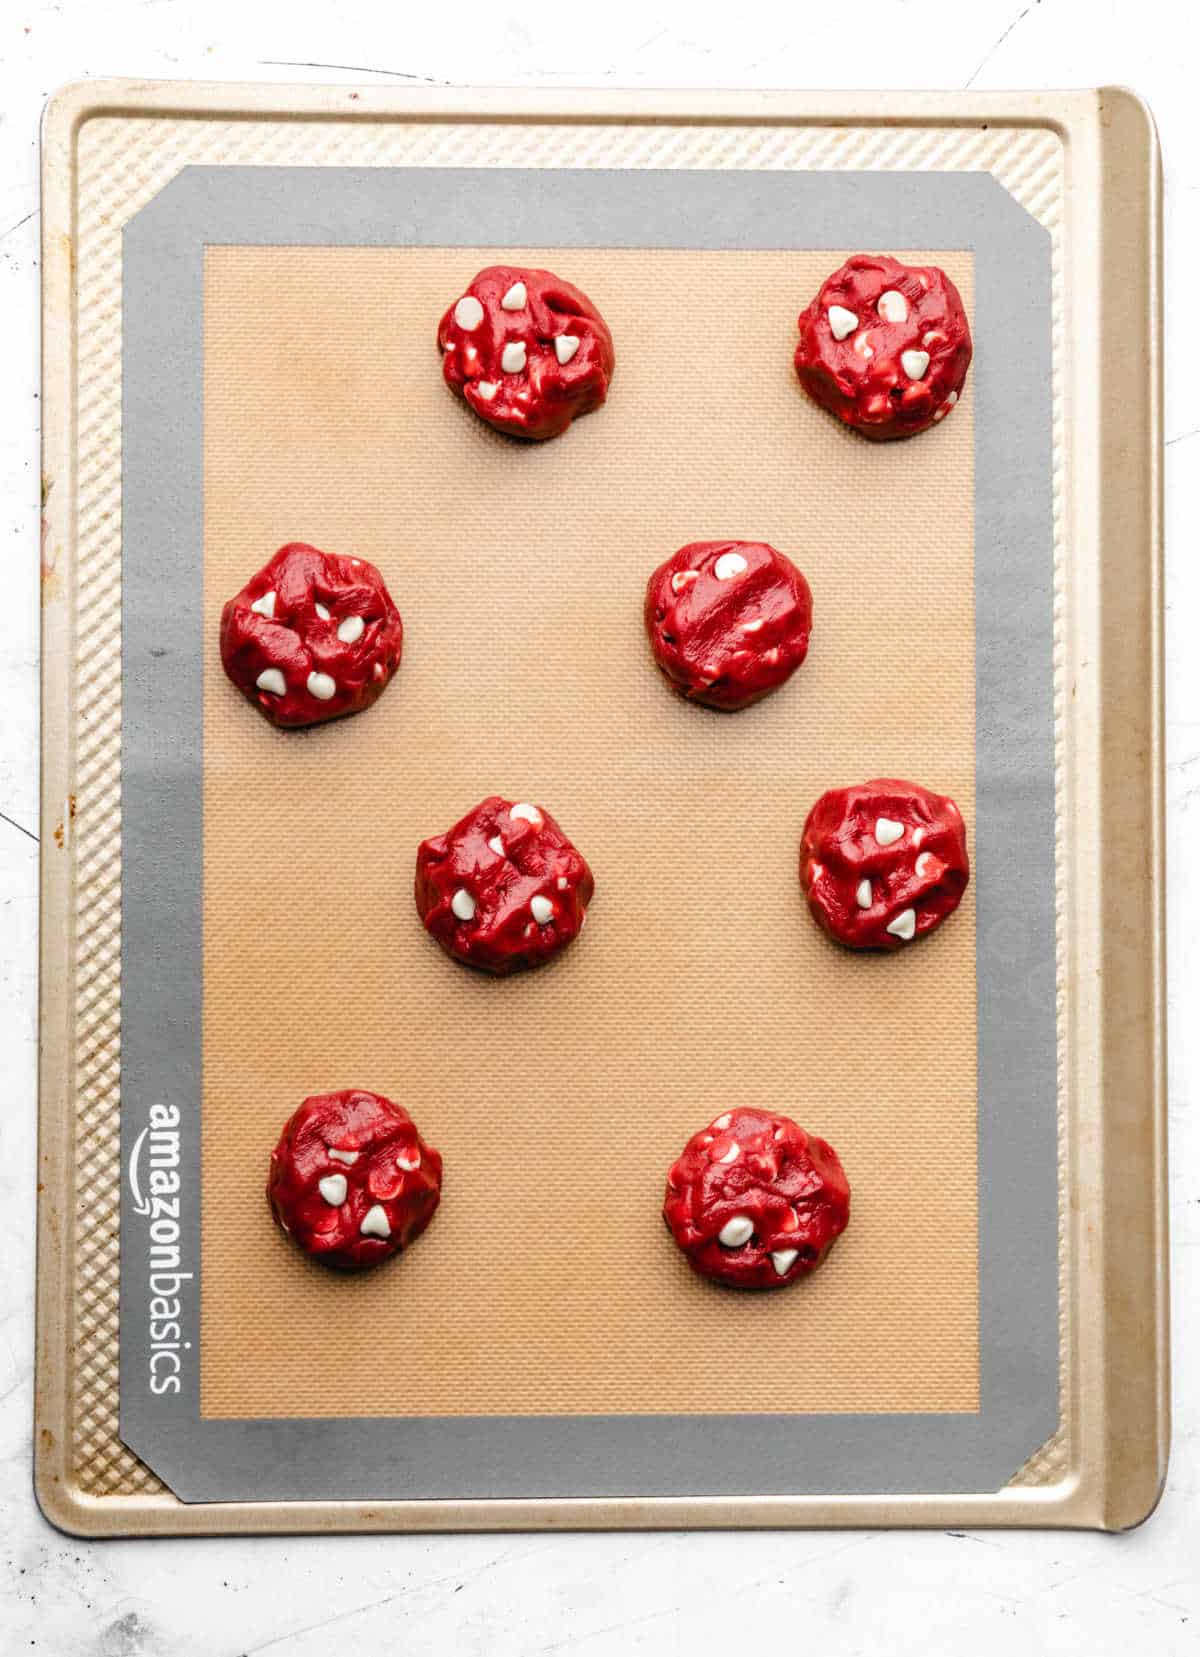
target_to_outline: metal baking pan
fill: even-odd
[[[1168,1433],[1161,693],[1160,162],[1148,111],[1120,89],[1056,94],[551,93],[113,84],[71,87],[49,105],[44,132],[44,437],[42,1030],[36,1476],[42,1510],[65,1530],[94,1535],[275,1531],[825,1525],[1052,1525],[1124,1529],[1152,1511],[1165,1475]],[[464,1225],[451,1205],[388,1292],[428,1308],[430,1384],[404,1403],[338,1410],[339,1382],[281,1368],[273,1336],[236,1350],[232,1322],[281,1264],[265,1213],[245,1255],[229,1246],[266,1115],[238,1117],[222,1070],[252,1012],[226,965],[246,892],[230,810],[241,729],[226,741],[224,691],[205,646],[221,541],[256,546],[264,524],[231,511],[245,495],[232,365],[280,363],[262,293],[326,293],[336,267],[350,315],[414,317],[447,265],[499,247],[570,258],[609,284],[629,341],[652,341],[651,289],[747,295],[740,339],[775,341],[777,291],[804,303],[811,270],[859,246],[943,253],[969,285],[977,347],[969,398],[928,444],[833,447],[826,427],[798,430],[831,520],[810,535],[829,592],[848,571],[835,535],[840,487],[913,489],[927,466],[940,478],[938,537],[963,522],[956,648],[913,670],[912,697],[939,672],[973,736],[968,753],[940,737],[973,796],[975,879],[962,917],[901,981],[915,1009],[968,951],[947,1016],[959,1054],[919,1125],[930,1154],[954,1143],[971,1155],[916,1219],[961,1241],[910,1290],[962,1315],[930,1336],[868,1328],[885,1269],[888,1209],[872,1150],[898,1123],[885,1103],[854,1146],[853,1071],[829,1105],[856,1187],[856,1219],[808,1301],[791,1294],[776,1329],[780,1350],[820,1329],[824,1364],[771,1367],[762,1313],[738,1310],[740,1350],[764,1354],[760,1388],[722,1399],[710,1382],[732,1330],[675,1278],[621,1317],[601,1280],[562,1299],[563,1339],[521,1367],[495,1327],[493,1377],[456,1348],[433,1239],[453,1259]],[[623,831],[584,755],[560,761],[614,879],[571,968],[517,1006],[554,1055],[587,965],[600,989],[587,1075],[664,1100],[639,1179],[676,1152],[670,1133],[697,1114],[647,1048],[615,1059],[604,1033],[623,973],[663,977],[653,958],[630,960]],[[680,791],[712,760],[706,729],[639,684],[624,764],[648,731]],[[356,727],[355,743],[393,735],[433,801],[463,783],[398,715],[425,683],[419,631],[409,680]],[[149,1105],[168,1100],[181,1199],[152,1238],[142,1182]],[[590,444],[595,467],[639,484],[618,414],[658,394],[635,351]],[[797,761],[796,732],[774,713],[738,726],[753,779]],[[179,1332],[152,1329],[146,1283],[164,1239],[181,1279]],[[714,1362],[637,1368],[658,1295],[668,1327]],[[781,1030],[791,1011],[784,975],[732,941],[731,957]],[[414,1049],[414,1074],[469,1160],[453,1081]],[[686,470],[660,467],[656,525],[666,534],[688,514]],[[495,1019],[459,976],[439,979],[435,1018]],[[566,578],[598,641],[615,614],[581,562]],[[428,994],[419,940],[400,935],[399,1001]],[[622,572],[611,487],[596,492],[591,530]],[[295,320],[297,389],[332,337]],[[403,603],[434,619],[444,595],[406,564]],[[774,857],[788,813],[763,781],[758,825]],[[799,509],[762,474],[762,507],[800,535]],[[802,720],[834,685],[815,647]],[[938,759],[936,721],[922,715],[910,753]],[[291,453],[282,439],[258,470],[283,488]],[[329,462],[337,491],[359,462],[353,443]],[[291,1076],[251,1066],[246,1076],[273,1098]],[[148,1384],[165,1342],[179,1392]],[[508,488],[497,451],[480,447],[471,462]],[[903,1047],[914,1074],[936,1075],[937,1052]],[[782,382],[771,418],[808,418]],[[463,425],[445,454],[452,469],[479,433]],[[830,736],[826,764],[855,764],[853,745]],[[605,1367],[593,1330],[630,1361]],[[716,1069],[738,1043],[732,1026],[714,1049]],[[843,993],[884,995],[860,973]],[[696,444],[725,441],[698,421]]]

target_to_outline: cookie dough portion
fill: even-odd
[[[221,659],[228,677],[271,723],[283,727],[301,727],[363,711],[383,693],[400,663],[403,638],[402,620],[379,571],[365,560],[328,554],[301,542],[285,545],[223,608],[220,631]]]
[[[886,440],[914,435],[941,421],[957,404],[972,357],[971,333],[962,301],[951,279],[938,267],[908,267],[888,255],[858,254],[830,276],[799,319],[800,340],[793,360],[802,386],[815,401],[867,438]]]
[[[787,1116],[746,1107],[726,1111],[693,1136],[668,1174],[663,1211],[665,1223],[694,1272],[734,1288],[781,1288],[816,1270],[849,1221],[850,1186],[834,1149],[824,1141],[808,1134]]]
[[[424,841],[417,849],[415,903],[424,926],[452,957],[500,976],[539,964],[560,953],[581,932],[595,886],[587,863],[548,812],[533,803],[489,796],[444,834]]]
[[[382,1096],[365,1090],[349,1090],[307,1098],[287,1122],[271,1158],[267,1195],[275,1220],[301,1250],[340,1270],[358,1270],[374,1266],[409,1245],[429,1225],[440,1200],[442,1157],[421,1138],[409,1113]]]
[[[550,439],[564,432],[574,419],[603,405],[615,365],[611,332],[591,300],[576,287],[545,270],[500,264],[481,270],[441,319],[437,335],[446,383],[487,423],[509,434],[535,440]]]
[[[895,779],[876,779],[857,786],[827,791],[814,805],[805,824],[800,849],[800,880],[814,919],[837,941],[853,949],[898,950],[935,929],[958,905],[970,878],[965,826],[956,802],[913,783]]]
[[[644,622],[654,657],[661,670],[684,697],[726,710],[742,709],[780,687],[806,659],[812,623],[812,595],[805,577],[789,559],[765,542],[719,541],[686,544],[654,572],[648,583],[644,607]]]

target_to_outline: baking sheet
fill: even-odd
[[[767,1498],[764,1506],[764,1492],[767,1486],[759,1486],[759,1495],[755,1496],[748,1491],[746,1497],[733,1502],[710,1498],[691,1502],[686,1509],[659,1507],[655,1518],[655,1504],[632,1507],[625,1501],[577,1502],[569,1504],[573,1522],[587,1523],[604,1522],[606,1515],[609,1522],[669,1522],[668,1513],[686,1513],[691,1522],[719,1522],[719,1517],[722,1513],[733,1522],[770,1522],[766,1515],[787,1516],[799,1516],[803,1514],[821,1515],[827,1522],[829,1518],[844,1519],[857,1511],[862,1512],[861,1504],[856,1505],[853,1497],[834,1498],[832,1502],[824,1501],[816,1503],[806,1502],[799,1492],[788,1498],[785,1506],[781,1508],[777,1500],[773,1505]],[[377,1503],[373,1512],[359,1509],[346,1510],[347,1522],[366,1525],[392,1522],[401,1523],[429,1523],[441,1526],[458,1522],[473,1524],[524,1522],[542,1522],[550,1518],[551,1513],[556,1512],[562,1517],[566,1515],[567,1509],[560,1504],[556,1508],[553,1504],[503,1501],[481,1502],[468,1500],[449,1503],[409,1503],[392,1501],[380,1508]],[[302,1515],[315,1514],[317,1510],[310,1502],[301,1507],[294,1504],[295,1491],[286,1493],[286,1505],[273,1508],[250,1505],[239,1511],[240,1517],[235,1520],[231,1516],[234,1511],[226,1505],[213,1507],[209,1510],[212,1516],[207,1522],[201,1512],[195,1512],[194,1517],[204,1523],[236,1524],[240,1528],[247,1526],[259,1528],[265,1523],[291,1524],[310,1522]],[[1090,111],[1085,95],[1078,95],[1073,103],[1067,99],[1063,104],[1063,119],[1067,118],[1066,112],[1070,107],[1073,141],[1075,145],[1075,162],[1077,170],[1086,163],[1088,156],[1087,143],[1095,138],[1089,125]],[[985,126],[984,131],[990,135],[978,142],[981,151],[990,151],[994,148],[997,155],[1012,156],[1013,160],[1005,160],[998,170],[1012,178],[1020,178],[1019,165],[1015,159],[1021,152],[1021,146],[997,130],[994,124],[990,127]],[[1061,1477],[1063,1468],[1068,1465],[1061,1460],[1061,1452],[1050,1447],[1045,1456],[1033,1458],[1021,1476],[1029,1485],[1044,1479],[1050,1486]],[[977,1501],[946,1506],[945,1502],[929,1512],[955,1511],[962,1512],[968,1508],[977,1513],[1000,1515],[1020,1511],[1032,1512],[1036,1509],[1046,1510],[1044,1504],[1035,1502],[1033,1507],[1020,1508],[1019,1501],[1015,1506],[1013,1500],[998,1501],[993,1497],[981,1503]],[[145,1514],[156,1513],[158,1517],[144,1521],[160,1527],[164,1524],[169,1527],[177,1522],[171,1517],[170,1498],[151,1497],[133,1503],[138,1512]],[[97,801],[85,791],[81,805],[82,825],[75,831],[80,837],[81,851],[90,833],[94,844],[93,823],[97,821],[94,815]],[[755,215],[755,209],[762,180],[757,176],[746,179],[739,178],[736,182],[740,186],[750,183],[750,189],[741,188],[738,192],[746,203],[746,217],[752,220]],[[659,129],[654,136],[654,146],[668,150],[675,145],[675,153],[683,154],[685,148],[678,135],[684,131],[683,126],[673,130],[668,128]],[[981,1292],[983,1311],[982,1325],[985,1330],[995,1321],[988,1316],[989,1298],[994,1292],[995,1284],[989,1285],[986,1259],[981,1262]],[[982,1192],[981,1220],[986,1233],[989,1208],[1003,1207],[1004,1190],[989,1189],[985,1186]],[[49,1499],[51,1474],[49,1470],[53,1465],[55,1458],[52,1447],[43,1441],[41,1490],[44,1502]],[[886,1477],[873,1487],[869,1482],[848,1482],[844,1487],[847,1497],[852,1490],[887,1489],[905,1489],[901,1484],[888,1483]],[[527,142],[525,135],[514,128],[511,144],[507,136],[497,141],[501,149],[516,152]],[[987,1378],[989,1371],[985,1362],[984,1383],[981,1396],[981,1415],[986,1417],[993,1393]],[[253,1443],[257,1437],[260,1442],[262,1435],[254,1430],[265,1425],[260,1422],[246,1425],[252,1428],[249,1438],[226,1435],[227,1443],[240,1442],[243,1446]],[[118,1476],[124,1481],[121,1487],[128,1492],[138,1488],[153,1490],[153,1480],[148,1484],[134,1480],[130,1482],[130,1474],[122,1471]],[[189,435],[194,424],[194,411],[182,410],[179,417],[179,425],[183,436]],[[959,1424],[959,1417],[946,1415],[943,1419],[946,1430],[942,1437],[953,1439]],[[910,1500],[899,1509],[894,1502],[887,1508],[889,1512],[906,1512],[915,1516],[924,1510]],[[123,1522],[115,1516],[115,1510],[109,1509],[113,1516],[106,1519],[97,1516],[95,1521],[88,1519],[87,1524],[95,1523],[110,1528]],[[951,1478],[940,1484],[936,1483],[925,1488],[949,1490],[969,1488]],[[722,153],[722,159],[719,165],[727,165],[727,157],[731,153],[729,134],[720,139],[725,150],[715,150],[708,153]],[[858,145],[860,154],[870,149],[871,140],[849,134],[848,142]],[[170,286],[172,259],[176,250],[171,248],[163,263],[163,274]],[[97,122],[93,122],[91,131],[98,132],[105,130],[110,120],[116,122],[117,118],[106,114]],[[352,195],[359,187],[359,176],[346,173],[343,178],[347,181],[348,192]],[[862,245],[867,245],[868,237],[855,227],[853,234],[847,236],[847,240]],[[185,503],[177,514],[177,522],[190,532],[187,508]],[[235,241],[252,241],[258,238],[257,225],[248,236],[226,235],[225,239]],[[1026,154],[1036,154],[1039,140],[1035,133],[1026,148]],[[628,143],[625,137],[620,137],[612,146],[613,152],[629,153],[628,148],[622,151],[621,146]],[[1063,1504],[1067,1502],[1064,1486],[1063,1494],[1055,1492],[1052,1499],[1060,1505],[1060,1510],[1065,1511]],[[587,154],[588,139],[583,136],[574,153],[583,155]],[[1075,1404],[1077,1420],[1086,1429],[1087,1411],[1078,1412],[1078,1395]],[[49,1380],[52,1389],[53,1377],[43,1370],[41,1378],[43,1383],[43,1397],[51,1396],[44,1391]],[[665,230],[669,232],[673,224],[671,210],[662,215]],[[88,1465],[93,1469],[103,1465],[95,1459],[95,1452],[81,1449],[80,1453],[90,1455],[92,1459]],[[891,232],[886,239],[890,245],[895,246],[902,244],[903,238]],[[756,1469],[750,1465],[747,1480],[748,1487],[755,1485]],[[90,521],[85,517],[80,531],[85,537],[91,534]],[[53,761],[48,769],[48,786],[53,789],[55,781]],[[352,1423],[342,1422],[327,1424],[336,1433]],[[1028,194],[1028,188],[1022,184],[1014,186],[1017,194],[1025,198]],[[448,103],[464,104],[457,94],[447,94]],[[148,102],[162,101],[163,94],[160,88],[158,93],[149,95]],[[796,1490],[795,1486],[783,1484],[769,1487],[782,1491]],[[91,141],[88,147],[97,153],[107,141],[106,137],[99,145]],[[899,136],[896,141],[896,150],[903,150],[907,140]],[[978,828],[983,833],[988,814],[983,811]],[[108,1460],[116,1468],[129,1465],[118,1458]],[[949,145],[954,130],[952,125],[946,129],[945,142]],[[104,957],[93,952],[91,959],[102,967]],[[48,723],[48,734],[52,739],[54,735],[53,713]],[[986,1140],[986,1112],[981,1119],[981,1131]],[[1083,1436],[1076,1436],[1072,1442],[1081,1448],[1085,1442]],[[69,1522],[78,1522],[78,1513],[71,1507]],[[843,1417],[857,1426],[861,1425],[861,1417]],[[211,1492],[205,1494],[205,1501],[219,1500],[219,1496]],[[98,1306],[100,1316],[104,1319],[108,1316],[101,1301]],[[1076,1348],[1080,1363],[1086,1363],[1086,1354]],[[981,1069],[986,1069],[986,1057],[981,1047]],[[977,338],[980,331],[982,317],[977,315],[976,322]],[[496,237],[495,245],[499,245],[510,237]],[[52,878],[48,885],[53,896],[55,892],[55,884]],[[211,104],[215,105],[216,99],[211,91],[207,94]],[[129,456],[128,431],[125,444],[127,463]],[[1132,1052],[1127,1042],[1122,1052],[1127,1056]],[[128,522],[130,505],[127,491],[126,516]],[[506,1420],[506,1436],[511,1437],[510,1423]],[[1083,695],[1087,695],[1088,685],[1086,678],[1083,683]],[[277,1444],[283,1442],[277,1431],[273,1436]],[[53,1136],[49,1136],[47,1142],[53,1151],[54,1145]],[[955,113],[955,120],[961,121],[963,112],[959,111]],[[1133,121],[1133,136],[1136,137],[1136,112]],[[52,1021],[55,1010],[52,997],[50,1011]],[[599,97],[595,102],[608,104],[612,102]],[[455,135],[450,141],[461,144],[461,138]],[[467,1440],[473,1439],[469,1431],[461,1435]],[[559,239],[547,236],[544,240],[554,243]],[[138,664],[127,663],[127,673],[130,666],[136,671]],[[236,173],[238,169],[221,169],[226,173]],[[1086,995],[1080,995],[1080,1006],[1086,1002]],[[78,1498],[70,1497],[68,1503],[78,1503]],[[642,1418],[632,1417],[630,1423],[637,1423]],[[170,353],[165,350],[162,355],[165,362]],[[615,1490],[621,1490],[621,1485],[606,1487]],[[681,100],[671,99],[669,103],[673,106]],[[1008,142],[1012,147],[1006,151],[1003,146]],[[469,1418],[460,1418],[460,1426],[465,1421],[469,1422]],[[126,867],[128,872],[129,857],[127,848]],[[992,112],[997,118],[1001,112],[997,109]],[[756,159],[751,165],[758,166],[762,163]],[[1075,324],[1078,328],[1081,319],[1077,316]],[[982,901],[983,894],[976,888],[978,896]],[[322,1423],[314,1422],[309,1425],[320,1427]],[[81,241],[81,252],[85,247],[87,242]],[[97,1375],[97,1371],[93,1368],[88,1374]],[[822,1418],[807,1418],[815,1423]],[[283,1428],[289,1426],[286,1422],[277,1425]],[[91,1411],[94,1407],[89,1401],[87,1408]],[[983,309],[985,316],[989,308],[986,304]],[[983,383],[978,381],[981,394],[983,389]],[[1081,1172],[1077,1169],[1075,1177],[1079,1179]],[[1126,184],[1132,189],[1131,181],[1125,180]],[[782,149],[778,147],[774,153],[782,153]],[[1128,408],[1126,408],[1126,424],[1128,424]],[[54,1474],[54,1482],[58,1483],[58,1475]],[[837,1488],[831,1484],[821,1488]],[[905,186],[898,193],[905,195]],[[65,474],[61,472],[58,475],[61,481]],[[908,1429],[911,1436],[911,1417]],[[107,1328],[107,1323],[96,1326]],[[881,1460],[876,1466],[884,1467]],[[1128,108],[1137,110],[1131,103]],[[175,264],[174,269],[178,272],[179,266]],[[996,1371],[990,1371],[994,1379]],[[428,1418],[432,1424],[436,1418]],[[128,708],[128,685],[126,704]],[[165,102],[171,103],[168,95]],[[1113,121],[1110,114],[1110,129]],[[189,99],[193,95],[189,88]],[[416,1516],[419,1508],[421,1517]],[[481,1441],[475,1439],[476,1446]],[[160,1468],[166,1464],[159,1462]],[[1119,110],[1125,107],[1118,104]],[[574,832],[580,833],[576,826]],[[122,1497],[123,1502],[130,1499]],[[382,708],[375,713],[382,713]],[[917,1423],[919,1434],[919,1417]],[[497,132],[501,129],[491,129]]]

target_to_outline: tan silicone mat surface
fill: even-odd
[[[974,820],[971,383],[953,417],[912,444],[863,444],[805,401],[790,370],[795,316],[840,254],[528,251],[592,295],[612,326],[619,360],[609,405],[551,444],[524,447],[492,434],[443,388],[434,340],[437,316],[496,251],[211,248],[205,297],[205,895],[203,1412],[209,1416],[801,1411],[963,1411],[977,1407],[974,913],[972,899],[928,942],[890,958],[852,956],[825,941],[806,916],[796,878],[796,842],[808,805],[827,786],[885,773],[951,792]],[[658,1217],[665,1170],[692,1130],[738,1102],[781,1108],[838,1146],[854,1190],[851,1226],[818,1275],[780,1295],[722,1294],[689,1274]],[[377,563],[405,617],[405,661],[395,685],[372,712],[310,733],[273,732],[224,680],[216,645],[220,605],[282,542],[297,538]],[[268,1156],[283,1120],[307,1093],[370,1086],[405,1104],[446,1158],[445,1203],[427,1236],[399,1261],[355,1280],[307,1263],[272,1226],[263,1195]],[[542,802],[591,861],[598,887],[586,934],[558,964],[500,983],[451,964],[421,930],[410,895],[415,846],[492,791]],[[811,657],[787,687],[758,707],[727,717],[677,701],[651,667],[639,612],[648,571],[685,540],[767,538],[799,562],[815,590]],[[947,267],[971,308],[971,257],[923,249],[902,256]]]

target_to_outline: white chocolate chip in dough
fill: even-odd
[[[463,296],[456,304],[454,312],[454,320],[461,329],[470,332],[477,328],[484,319],[484,308],[478,298],[469,294]]]
[[[560,365],[565,366],[571,361],[577,352],[580,344],[580,337],[565,334],[556,337],[554,343],[557,360]]]
[[[718,1241],[724,1247],[730,1249],[740,1247],[750,1240],[754,1230],[753,1221],[746,1215],[737,1215],[730,1219],[718,1233]]]
[[[359,1230],[361,1235],[378,1237],[384,1239],[391,1236],[391,1228],[385,1211],[381,1205],[375,1204],[367,1212],[360,1224]]]
[[[314,671],[309,674],[306,682],[308,691],[315,699],[327,701],[333,698],[336,693],[336,682],[330,675]]]
[[[359,1152],[354,1150],[346,1150],[329,1147],[328,1152],[330,1158],[347,1165],[352,1165],[358,1160]]]
[[[522,310],[527,305],[527,293],[526,284],[522,281],[518,281],[510,287],[501,300],[501,306],[504,310],[512,312]]]
[[[314,601],[314,608],[317,615],[322,620],[327,621],[331,619],[331,613],[327,607],[318,601]]]
[[[502,372],[509,374],[521,373],[526,368],[527,352],[525,343],[521,341],[514,341],[505,345],[502,352],[501,365]]]
[[[874,355],[874,350],[870,343],[870,336],[869,331],[865,330],[857,335],[853,343],[853,350],[864,360],[870,361]]]
[[[554,917],[554,908],[552,902],[543,895],[536,895],[531,899],[530,908],[535,921],[540,925],[547,925]]]
[[[930,359],[929,352],[922,350],[910,349],[901,353],[901,365],[905,374],[914,381],[918,381],[923,378],[929,366]]]
[[[917,857],[915,865],[915,871],[918,878],[925,878],[928,872],[930,866],[933,861],[933,855],[928,852],[923,852]]]
[[[896,842],[902,838],[904,833],[904,827],[902,823],[883,817],[876,820],[874,831],[874,838],[881,847],[886,847]]]
[[[373,667],[373,676],[376,680],[380,680],[384,678],[384,668],[380,662],[376,662]]]
[[[541,812],[534,806],[527,802],[518,802],[511,807],[509,815],[511,820],[524,820],[530,822],[535,828],[540,829],[543,824],[543,818]]]
[[[671,584],[673,592],[678,593],[687,586],[698,580],[699,572],[695,570],[682,570],[674,573],[671,578]]]
[[[346,618],[338,625],[337,636],[340,642],[349,645],[355,644],[365,631],[365,623],[363,618],[357,614]]]
[[[919,825],[914,830],[912,834],[912,843],[914,847],[919,847],[922,843],[925,833],[925,829],[923,825]]]
[[[914,908],[908,908],[900,913],[886,928],[887,933],[895,936],[903,941],[910,941],[915,937],[916,923],[916,914]]]
[[[929,330],[923,334],[921,342],[924,347],[928,348],[932,345],[942,341],[946,338],[939,330]]]
[[[500,836],[497,835],[488,840],[489,849],[493,851],[497,856],[504,857],[505,853],[503,842]]]
[[[476,393],[481,400],[490,401],[494,399],[497,393],[498,387],[494,382],[479,381],[476,385]]]
[[[568,877],[560,875],[557,879],[556,884],[558,889],[562,891],[568,890],[569,884]]]
[[[270,590],[251,604],[250,609],[268,619],[274,619],[276,600],[276,590]]]
[[[760,630],[764,624],[764,619],[760,617],[747,622],[740,624],[740,630],[745,633],[754,633]]]
[[[908,317],[908,305],[904,295],[896,290],[887,290],[879,296],[876,308],[878,313],[886,322],[904,323]]]
[[[732,1119],[730,1113],[724,1113],[713,1121],[710,1125],[714,1128],[723,1130],[729,1127]]]
[[[454,893],[451,900],[451,908],[454,915],[460,920],[466,922],[472,920],[476,912],[476,901],[470,892],[465,888],[459,888]]]
[[[737,1142],[733,1141],[722,1156],[716,1159],[720,1164],[730,1164],[736,1161],[740,1153],[740,1148]]]
[[[415,1170],[420,1167],[421,1158],[419,1149],[414,1148],[410,1159],[405,1153],[398,1154],[396,1160],[398,1168],[406,1172]]]
[[[872,895],[871,883],[869,879],[864,879],[859,883],[856,893],[856,900],[859,907],[865,910],[870,908],[873,900]]]
[[[348,1188],[346,1177],[340,1173],[324,1177],[319,1181],[318,1188],[321,1196],[328,1205],[338,1207],[345,1202]]]
[[[281,696],[286,693],[286,683],[282,672],[276,668],[268,668],[259,674],[256,681],[257,688],[275,695]]]
[[[779,1276],[784,1276],[794,1263],[799,1251],[795,1249],[786,1249],[771,1252],[771,1257],[774,1269]]]
[[[858,327],[859,318],[855,313],[844,307],[832,304],[826,311],[831,331],[835,340],[840,341],[844,339]]]
[[[742,574],[748,569],[748,562],[741,554],[734,551],[727,551],[718,557],[713,567],[713,574],[718,581],[726,581]]]

